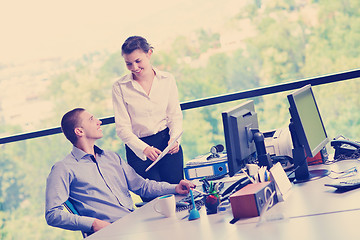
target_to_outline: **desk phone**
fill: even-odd
[[[335,150],[334,159],[350,157],[354,158],[353,154],[357,154],[359,158],[360,155],[359,153],[360,151],[360,143],[355,141],[351,141],[347,139],[340,139],[340,137],[338,137],[331,141],[331,145]]]

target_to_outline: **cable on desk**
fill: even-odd
[[[247,177],[243,177],[231,185],[227,188],[220,194],[221,196],[221,201],[224,201],[229,198],[231,194],[239,190],[247,185],[251,183],[251,182]]]
[[[290,177],[298,168],[302,166],[306,163],[308,163],[306,161],[307,157],[304,157],[306,158],[302,161],[300,162],[304,162],[300,165],[296,166],[294,166],[294,169],[288,174],[287,175],[287,176],[290,180]]]
[[[342,171],[338,172],[331,170],[330,169],[330,174],[335,173],[333,174],[338,174],[341,176],[333,177],[329,175],[328,176],[329,178],[334,179],[341,179],[354,176],[357,175],[358,169],[357,171],[357,167],[352,167],[352,168]]]

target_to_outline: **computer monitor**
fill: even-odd
[[[329,141],[312,89],[311,85],[307,85],[289,94],[287,97],[290,105],[289,109],[291,118],[289,127],[293,143],[293,156],[295,169],[295,181],[299,182],[303,182],[323,177],[329,174],[328,170],[322,169],[310,171],[308,170],[307,157],[313,157],[324,148]]]
[[[257,115],[255,111],[254,103],[252,100],[241,104],[233,108],[223,112],[222,115],[227,157],[228,161],[229,175],[232,176],[241,170],[246,164],[250,162],[256,158],[256,148],[255,143],[253,140],[252,132],[258,128],[258,122]]]

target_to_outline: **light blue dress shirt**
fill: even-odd
[[[94,147],[96,158],[96,162],[92,155],[88,154],[74,146],[71,153],[62,160],[54,164],[47,179],[45,215],[46,220],[49,225],[70,230],[79,230],[90,233],[92,224],[95,218],[112,223],[113,222],[134,210],[133,203],[129,190],[143,197],[153,197],[166,194],[174,194],[176,185],[163,182],[158,182],[142,178],[124,161],[114,152],[102,150],[96,146]],[[68,199],[71,201],[81,216],[76,215],[63,211],[63,203]]]

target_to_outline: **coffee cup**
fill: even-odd
[[[156,201],[154,205],[154,210],[159,213],[165,216],[166,217],[171,217],[175,216],[176,208],[175,196],[172,194],[168,194],[170,195],[166,195],[158,197],[155,201]]]

